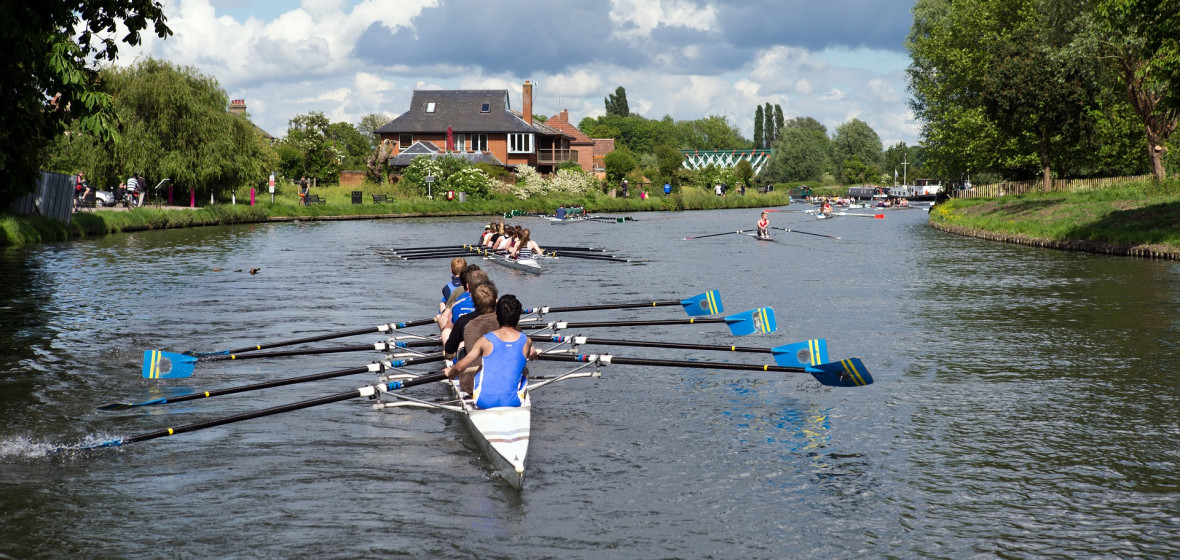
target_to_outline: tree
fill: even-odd
[[[352,170],[360,169],[365,165],[364,161],[367,156],[371,155],[373,149],[370,142],[371,135],[366,135],[349,123],[337,122],[329,125],[325,131],[327,138],[331,140],[334,149],[342,152],[342,168]]]
[[[673,141],[678,138],[676,144],[685,149],[702,149],[713,150],[736,149],[745,149],[750,147],[750,142],[743,137],[736,125],[730,123],[727,116],[711,115],[704,118],[686,121],[677,121],[674,126],[675,138],[668,138],[665,142]]]
[[[776,139],[780,137],[785,124],[783,112],[781,106],[775,103],[774,110],[774,115]]]
[[[368,138],[369,142],[368,149],[371,151],[377,149],[380,139],[375,131],[392,120],[386,113],[371,113],[363,117],[356,127],[357,130]]]
[[[0,105],[0,194],[0,207],[34,188],[38,171],[49,159],[48,145],[73,122],[77,125],[76,130],[97,136],[104,140],[112,140],[117,133],[111,97],[96,87],[96,65],[117,59],[119,42],[137,46],[141,41],[141,32],[150,26],[155,34],[162,38],[171,34],[160,2],[148,0],[40,0],[36,2],[0,2],[0,21],[3,28],[5,56],[0,59],[0,91],[4,91],[4,101]],[[121,39],[112,38],[115,32],[124,33]]]
[[[622,86],[618,86],[614,94],[609,95],[605,100],[605,107],[607,116],[622,117],[628,117],[630,113],[625,90]]]
[[[807,120],[819,127],[812,126],[800,119],[792,119],[784,128],[781,139],[773,147],[773,151],[760,175],[762,179],[775,182],[819,181],[828,165],[831,148],[831,142],[827,136],[824,127],[812,118]]]
[[[666,144],[662,144],[655,147],[654,151],[657,159],[658,172],[659,176],[656,178],[658,183],[670,183],[674,185],[678,184],[677,171],[683,168],[684,157],[681,151],[672,146]]]
[[[1141,120],[1146,140],[1147,155],[1155,178],[1164,179],[1166,175],[1162,159],[1167,150],[1167,142],[1180,120],[1180,16],[1180,5],[1164,0],[1098,0],[1096,4],[1096,20],[1101,55],[1123,86],[1129,103]]]
[[[630,151],[624,147],[615,150],[607,154],[604,159],[607,183],[611,185],[616,185],[630,172],[638,168],[638,161]]]
[[[345,153],[330,136],[331,124],[323,113],[317,111],[302,115],[298,115],[290,120],[287,134],[281,143],[282,147],[279,151],[281,159],[280,167],[286,176],[292,178],[305,176],[316,179],[320,182],[333,183],[338,181]]]
[[[734,166],[734,175],[736,182],[737,182],[748,187],[752,185],[752,180],[754,173],[752,165],[748,159],[742,159]]]
[[[761,105],[756,107],[754,119],[754,148],[764,148],[768,147],[768,143],[764,139],[764,126],[763,109]]]
[[[876,175],[880,174],[880,166],[882,162],[882,145],[878,134],[866,123],[855,118],[836,127],[832,142],[832,159],[839,167],[838,176],[844,177],[843,166],[855,156],[857,164],[866,167],[876,169]]]
[[[764,115],[764,143],[766,147],[772,146],[779,137],[779,131],[776,127],[776,122],[774,118],[774,112],[771,105],[768,101],[764,106],[763,117]]]
[[[118,123],[117,135],[105,140],[100,136],[82,133],[83,137],[67,143],[68,149],[82,152],[93,178],[112,186],[132,173],[140,172],[153,183],[166,178],[183,189],[192,189],[203,199],[210,194],[225,195],[238,186],[261,183],[277,162],[277,157],[261,134],[245,117],[227,112],[229,97],[215,80],[190,67],[179,67],[167,62],[148,58],[126,68],[112,67],[102,70],[99,75],[103,91],[114,99],[112,107]],[[69,136],[78,136],[81,131],[75,130]]]

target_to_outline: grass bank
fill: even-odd
[[[279,194],[271,203],[269,193],[259,196],[257,205],[249,206],[245,198],[237,204],[215,204],[193,209],[160,209],[147,207],[124,211],[102,210],[75,213],[69,226],[41,216],[22,217],[0,214],[0,246],[67,240],[74,237],[96,236],[119,232],[302,219],[354,219],[435,216],[483,215],[498,216],[514,210],[531,213],[551,213],[560,204],[583,205],[589,213],[613,213],[773,207],[789,204],[789,197],[785,190],[763,194],[747,191],[746,195],[717,196],[704,190],[690,187],[669,197],[660,195],[641,200],[637,197],[615,198],[595,193],[582,197],[538,197],[523,201],[503,194],[488,200],[458,202],[405,196],[395,193],[390,202],[373,204],[370,191],[364,192],[362,204],[351,204],[351,187],[318,187],[311,191],[326,199],[328,203],[309,206],[300,205],[296,194]]]
[[[1180,179],[1161,182],[1135,182],[1099,190],[1069,193],[1036,193],[992,199],[974,199],[952,200],[933,208],[929,221],[934,227],[954,233],[1008,242],[1052,248],[1119,255],[1180,259]]]

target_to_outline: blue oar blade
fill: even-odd
[[[806,341],[780,346],[771,349],[774,358],[777,365],[787,367],[800,367],[815,366],[828,362],[828,354],[825,339],[814,339]]]
[[[773,311],[769,306],[756,309],[725,317],[724,319],[730,328],[733,335],[742,336],[758,333],[766,334],[774,332],[777,328]]]
[[[854,387],[865,386],[873,383],[873,379],[859,358],[850,358],[838,362],[826,363],[807,367],[807,372],[812,374],[820,383],[826,386],[845,387]]]
[[[681,305],[689,316],[703,316],[723,313],[724,310],[720,294],[718,290],[713,290],[681,301]]]
[[[192,376],[198,358],[178,353],[155,350],[145,350],[142,372],[143,378],[154,379],[186,378]]]

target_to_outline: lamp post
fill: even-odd
[[[435,180],[435,179],[432,175],[428,175],[425,179],[428,189],[428,199],[432,199],[432,186]]]

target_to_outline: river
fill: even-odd
[[[1180,557],[1180,264],[1028,248],[948,235],[927,227],[923,210],[889,211],[885,218],[818,221],[800,213],[773,213],[771,224],[842,239],[779,231],[772,243],[732,234],[687,241],[682,237],[754,227],[756,210],[635,214],[636,222],[552,225],[536,218],[518,218],[541,244],[604,246],[643,262],[621,263],[562,258],[537,277],[487,264],[501,294],[514,293],[529,307],[677,299],[720,289],[726,314],[768,305],[776,311],[778,332],[737,338],[716,324],[592,329],[565,334],[770,347],[811,338],[826,338],[832,359],[860,356],[876,382],[864,388],[824,388],[805,374],[607,365],[601,378],[559,382],[534,394],[532,439],[523,490],[498,479],[454,412],[395,409],[378,411],[357,399],[114,448],[46,455],[54,447],[87,444],[345,391],[373,382],[364,375],[133,410],[99,411],[104,402],[131,402],[361,365],[378,354],[339,354],[200,365],[188,379],[146,380],[139,374],[144,350],[211,350],[430,317],[447,276],[446,260],[392,261],[377,253],[382,248],[471,242],[482,228],[478,218],[281,223],[134,233],[0,251],[0,558],[753,558]],[[620,356],[766,363],[760,355],[586,346]],[[676,307],[555,314],[570,321],[680,318]],[[434,386],[406,389],[429,401],[446,394]],[[558,373],[561,363],[534,363],[534,375]],[[319,345],[381,341],[376,334]]]

